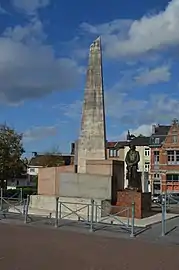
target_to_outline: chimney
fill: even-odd
[[[36,157],[37,156],[37,152],[32,152],[33,157]]]
[[[156,125],[152,125],[152,134],[155,134],[156,130]]]
[[[173,125],[177,125],[178,123],[178,119],[174,118],[172,122]]]
[[[75,142],[71,143],[71,155],[75,154],[75,143],[73,143]]]
[[[130,131],[128,129],[127,138],[128,143],[131,139]]]

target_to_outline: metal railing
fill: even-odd
[[[104,207],[96,202],[92,199],[88,203],[60,201],[59,197],[56,198],[56,205],[54,211],[52,211],[47,215],[41,216],[29,214],[29,210],[30,196],[28,195],[26,199],[21,199],[14,201],[13,198],[4,198],[1,190],[0,199],[0,214],[5,218],[11,218],[14,213],[18,219],[22,220],[25,224],[42,222],[48,224],[57,228],[68,225],[74,223],[80,224],[87,226],[90,232],[95,232],[95,231],[104,229],[104,227],[111,228],[116,228],[124,230],[130,234],[130,238],[135,236],[135,205],[136,204],[132,203],[131,207],[124,207],[114,213],[115,206],[109,205],[108,210]],[[125,217],[126,218],[122,218],[121,215]]]
[[[163,237],[168,233],[166,225],[167,220],[167,216],[166,216],[168,211],[170,208],[170,195],[166,193],[164,193],[160,196],[162,196],[161,201],[161,202],[162,203],[158,204],[161,208],[161,236]]]
[[[110,226],[110,227],[114,226],[124,230],[129,233],[131,237],[135,237],[135,205],[136,204],[132,203],[131,207],[125,207],[113,214],[111,210],[115,207],[110,206],[110,211],[106,211],[106,209],[103,209],[101,205],[97,204],[92,198],[90,203],[86,203],[64,202],[60,201],[58,197],[56,199],[55,223],[55,227],[60,227],[71,223],[75,221],[83,223],[88,226],[90,233],[100,229]],[[126,223],[122,220],[121,215],[126,216],[127,221]],[[131,215],[131,223],[130,220],[130,213]],[[65,221],[65,225],[63,222],[61,221]]]
[[[12,218],[12,216],[21,216],[21,220],[22,218],[24,221],[24,223],[26,223],[28,212],[28,207],[30,198],[29,194],[26,199],[23,199],[22,192],[20,192],[20,195],[19,197],[15,198],[16,196],[7,197],[3,196],[3,189],[1,189],[0,192],[0,216],[4,218]],[[18,193],[14,195],[18,195],[19,193]]]

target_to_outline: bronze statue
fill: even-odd
[[[128,189],[133,190],[141,191],[141,180],[138,171],[138,164],[140,160],[140,156],[138,151],[136,151],[136,149],[135,145],[130,145],[130,150],[127,152],[126,156],[125,161],[127,165],[127,173],[128,185]]]

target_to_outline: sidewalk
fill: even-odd
[[[148,226],[156,224],[161,222],[162,216],[162,214],[160,213],[155,214],[157,215],[153,215],[149,217],[141,219],[135,219],[135,227],[142,227],[144,228]],[[44,216],[50,216],[50,213],[52,218],[55,218],[55,212],[51,212],[51,214],[49,210],[42,209],[30,208],[29,209],[28,213],[29,215]],[[166,213],[166,220],[169,220],[174,218],[179,217],[179,214]],[[111,218],[105,218],[105,222],[110,224],[111,222],[111,220],[113,220],[113,224],[120,224],[120,222],[117,222],[117,219]],[[73,214],[72,214],[68,216],[69,221],[70,220],[74,220],[77,221],[78,219],[77,215]],[[128,218],[123,217],[119,217],[120,221],[127,225],[128,223]],[[18,213],[17,209],[11,208],[10,207],[10,211],[16,213]],[[131,218],[129,221],[129,225],[131,225]],[[102,219],[104,219],[103,217]]]

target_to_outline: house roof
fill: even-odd
[[[155,127],[155,133],[151,135],[154,136],[158,136],[167,135],[171,127],[171,125],[159,125]]]
[[[125,141],[111,142],[107,142],[107,147],[108,149],[113,148],[122,148],[126,146],[129,146],[129,144],[134,144],[136,146],[148,146],[150,141],[150,137],[141,136],[137,136],[139,137],[136,137],[129,142],[130,141]]]
[[[126,141],[117,141],[119,142],[113,141],[115,142],[107,142],[107,146],[108,150],[110,148],[117,148],[115,147],[119,148],[122,148],[128,144],[128,142]]]
[[[37,155],[34,157],[32,157],[29,163],[29,166],[38,166],[47,167],[58,166],[62,164],[67,165],[69,165],[71,161],[71,155],[68,156],[68,155],[63,156],[63,155],[44,154],[45,155]]]
[[[139,137],[134,137],[136,138],[132,139],[130,143],[136,146],[149,146],[150,142],[150,137],[141,136],[137,136]]]
[[[161,145],[164,141],[171,127],[171,125],[159,125],[155,127],[155,132],[151,135],[150,144],[152,146],[157,146],[155,145],[161,146]],[[159,138],[159,141],[157,142],[156,143],[155,138]]]

